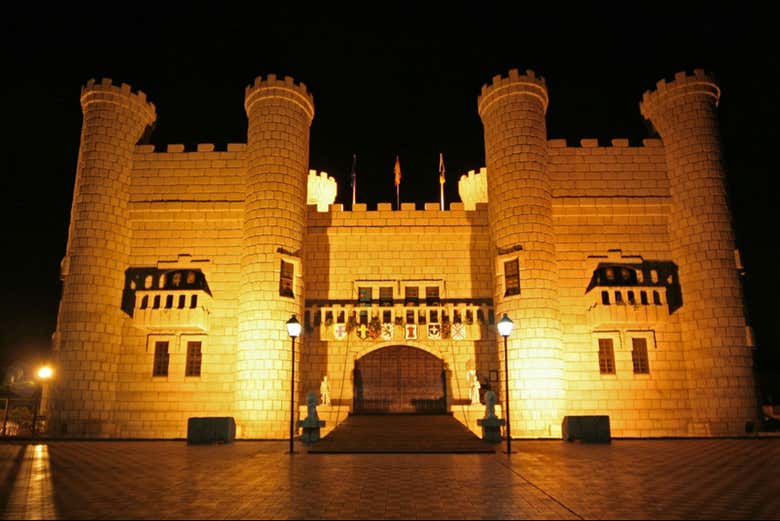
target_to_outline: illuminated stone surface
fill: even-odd
[[[504,363],[508,361],[512,435],[519,438],[558,437],[565,415],[609,415],[613,438],[744,434],[746,422],[756,420],[750,359],[719,152],[715,105],[719,91],[704,73],[680,74],[644,97],[640,109],[662,135],[636,146],[615,138],[608,147],[586,138],[577,147],[547,136],[545,117],[548,98],[543,78],[514,70],[485,84],[477,104],[485,129],[486,166],[461,178],[461,200],[442,212],[437,205],[379,203],[375,209],[358,202],[349,212],[333,202],[337,189],[333,179],[308,167],[309,131],[315,104],[305,85],[270,75],[246,88],[247,144],[229,144],[223,152],[201,143],[194,152],[172,144],[164,152],[136,142],[155,119],[155,107],[125,86],[91,82],[81,92],[84,117],[67,251],[62,263],[63,293],[54,340],[57,378],[52,383],[52,434],[67,437],[184,438],[188,417],[233,416],[239,438],[286,439],[290,413],[291,342],[283,325],[294,313],[305,326],[296,344],[295,407],[305,409],[304,397],[329,375],[332,406],[319,409],[328,431],[344,420],[355,402],[354,361],[380,348],[403,345],[426,351],[444,363],[447,410],[476,433],[483,408],[469,405],[474,370],[504,404]],[[171,281],[147,288],[123,280],[129,268],[202,274],[209,287],[189,289],[181,308]],[[606,266],[627,267],[643,276],[630,285],[596,279]],[[515,322],[506,360],[492,320],[504,313]],[[199,376],[186,376],[188,344],[200,342],[203,363]],[[168,376],[152,376],[157,342],[168,342]],[[599,339],[612,342],[614,374],[600,373]],[[648,373],[634,373],[634,341],[646,345]],[[519,293],[509,291],[513,279],[504,273],[515,263],[519,266]],[[419,289],[419,303],[405,306],[405,288]],[[371,289],[370,305],[359,306],[359,288]],[[366,324],[349,325],[349,315],[366,311]],[[141,296],[160,297],[160,307],[142,307]],[[380,307],[381,290],[390,287],[393,302]],[[435,288],[437,302],[425,302],[428,287]],[[668,283],[657,270],[672,265]],[[412,328],[404,327],[408,312],[416,318]],[[292,274],[282,292],[283,268]]]

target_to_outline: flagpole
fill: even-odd
[[[444,154],[440,153],[439,170],[440,194],[440,205],[441,211],[445,211],[444,196],[445,171],[443,159],[443,155]]]
[[[352,208],[354,209],[356,202],[356,154],[353,154],[353,160],[351,176],[352,186]]]

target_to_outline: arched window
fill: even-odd
[[[144,289],[151,289],[153,281],[153,279],[152,275],[146,275],[144,281]]]

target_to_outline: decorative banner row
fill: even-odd
[[[370,339],[393,340],[396,329],[403,329],[403,340],[415,340],[425,338],[433,340],[447,339],[458,340],[467,340],[467,330],[465,325],[461,323],[448,324],[432,323],[426,325],[408,324],[401,326],[397,326],[391,323],[384,323],[370,322],[372,323],[354,326],[354,331],[360,339]],[[344,340],[348,334],[347,324],[333,324],[333,335],[336,340]],[[427,336],[422,337],[423,333]]]

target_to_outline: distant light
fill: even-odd
[[[505,312],[502,318],[497,324],[497,327],[500,335],[504,337],[508,337],[511,333],[513,328],[513,321],[508,317]]]
[[[301,332],[301,326],[300,322],[296,318],[294,313],[291,319],[286,322],[286,324],[289,336],[294,338],[299,336]]]
[[[53,369],[49,366],[44,366],[38,369],[37,376],[41,379],[46,380],[52,377],[53,375]]]

